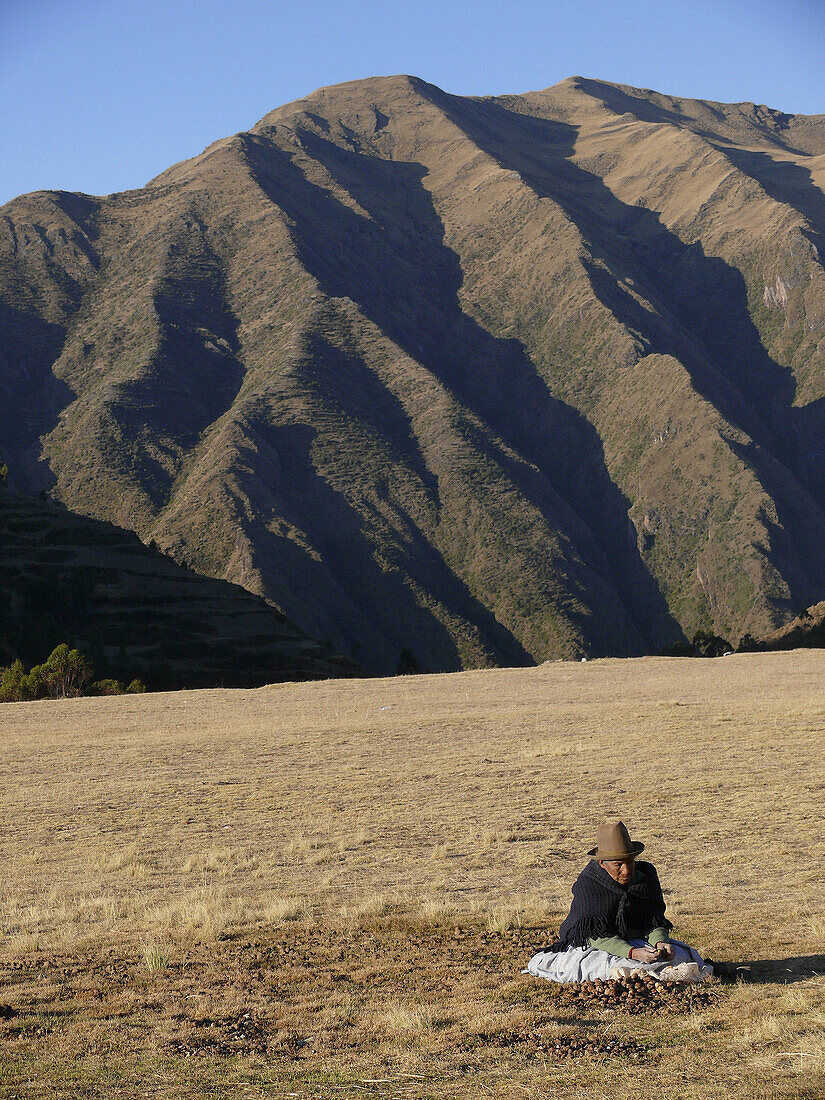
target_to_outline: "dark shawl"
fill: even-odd
[[[569,947],[585,947],[590,939],[617,936],[627,939],[630,929],[647,931],[661,925],[671,929],[672,925],[665,917],[665,904],[655,867],[649,862],[636,862],[636,870],[642,875],[641,880],[624,887],[618,884],[596,860],[592,860],[581,873],[572,888],[573,900],[570,912],[562,923],[557,941],[552,945],[551,950],[563,950]]]

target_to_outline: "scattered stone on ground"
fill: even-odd
[[[561,1036],[554,1039],[537,1042],[534,1047],[535,1052],[550,1056],[556,1059],[575,1059],[587,1056],[603,1056],[628,1058],[639,1061],[647,1057],[650,1049],[633,1039],[600,1039],[572,1036]]]
[[[226,1019],[202,1018],[190,1021],[194,1034],[172,1039],[167,1044],[167,1049],[171,1052],[184,1057],[207,1054],[223,1056],[254,1053],[295,1057],[312,1041],[291,1030],[269,1032],[250,1010]]]
[[[535,928],[494,932],[475,926],[456,930],[406,924],[391,916],[355,929],[295,924],[272,929],[253,939],[188,944],[171,952],[166,966],[149,972],[141,949],[91,948],[85,952],[38,952],[11,958],[0,977],[0,1053],[14,1044],[15,1055],[31,1046],[30,1056],[48,1039],[53,1019],[103,1030],[112,1019],[125,1029],[124,998],[138,1023],[131,1042],[151,1042],[172,1059],[210,1060],[255,1057],[283,1063],[320,1063],[332,1057],[358,1064],[375,1038],[363,1034],[344,1013],[340,1022],[324,1017],[325,1001],[346,1007],[354,997],[373,1007],[409,997],[411,972],[415,972],[417,997],[434,1004],[451,995],[457,981],[468,983],[468,994],[486,1004],[488,992],[474,985],[474,975],[494,976],[504,993],[498,1025],[482,1032],[433,1028],[426,1041],[444,1057],[461,1059],[461,1051],[480,1059],[511,1056],[517,1062],[571,1065],[575,1060],[643,1063],[660,1056],[655,1041],[646,1045],[623,1033],[622,1015],[689,1012],[711,1006],[725,994],[718,983],[661,983],[635,975],[611,981],[556,985],[519,976],[513,960],[525,957],[536,937]],[[526,1018],[509,1010],[516,1005],[525,1005]]]
[[[483,1047],[494,1046],[512,1048],[520,1047],[527,1057],[538,1055],[555,1059],[574,1059],[589,1056],[619,1056],[636,1060],[646,1057],[650,1053],[648,1048],[635,1040],[616,1037],[598,1037],[588,1033],[572,1034],[559,1034],[554,1031],[547,1032],[540,1025],[526,1028],[506,1030],[492,1034],[480,1034],[469,1037],[458,1044],[459,1050],[473,1050]]]
[[[621,978],[571,983],[557,987],[557,999],[566,1006],[578,1005],[597,1006],[607,1010],[618,1010],[628,1014],[667,1012],[672,1013],[685,1013],[714,1005],[719,997],[715,987],[702,983],[685,983],[661,981],[646,973],[626,976]]]

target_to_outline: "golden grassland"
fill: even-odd
[[[825,1093],[825,749],[825,652],[799,651],[704,660],[607,660],[455,674],[5,705],[0,710],[4,815],[0,909],[2,1000],[17,1013],[0,1024],[0,1096],[585,1097],[822,1097]],[[720,985],[715,1006],[683,1015],[633,1016],[561,1006],[551,985],[519,974],[528,956],[556,930],[599,820],[621,815],[659,869],[676,932],[714,958],[751,964],[752,982]],[[603,1056],[557,1062],[544,1049],[554,1035],[636,1037],[649,1051],[640,1062]]]

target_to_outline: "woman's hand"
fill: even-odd
[[[658,950],[651,947],[632,947],[630,958],[634,961],[645,963],[654,963],[660,958]]]
[[[665,941],[659,941],[656,946],[656,951],[659,959],[670,960],[674,957],[674,951],[672,945]]]

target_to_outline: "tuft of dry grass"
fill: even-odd
[[[305,899],[293,897],[274,897],[266,901],[262,909],[261,916],[264,921],[270,923],[280,923],[305,919],[311,917],[312,907]]]
[[[186,874],[210,872],[216,872],[225,876],[235,871],[255,871],[258,867],[260,862],[257,858],[231,846],[214,845],[204,851],[188,856],[181,865],[181,870]]]
[[[231,895],[225,887],[208,885],[185,891],[159,904],[145,910],[140,921],[144,928],[153,929],[169,937],[183,940],[192,939],[202,942],[215,942],[231,929],[242,926],[253,919],[253,913],[241,897]]]
[[[520,928],[523,922],[523,912],[518,908],[500,906],[492,910],[487,917],[486,926],[489,931],[502,932]]]
[[[103,857],[103,869],[108,872],[124,872],[129,878],[141,880],[145,879],[153,866],[153,861],[148,854],[142,853],[136,843],[131,843],[110,854]]]
[[[143,945],[143,958],[147,969],[151,972],[163,969],[169,965],[171,955],[168,947],[154,942],[150,942]]]
[[[434,926],[445,926],[453,923],[458,911],[454,903],[442,897],[425,899],[421,902],[419,911],[422,921],[426,924]]]
[[[825,916],[821,914],[807,914],[802,916],[803,925],[807,928],[815,941],[825,943]]]
[[[433,1028],[434,1024],[434,1014],[431,1007],[424,1005],[412,1005],[400,1003],[386,1005],[376,1011],[371,1018],[370,1022],[381,1030],[396,1034],[405,1034],[418,1035]]]
[[[340,922],[351,930],[368,926],[377,918],[386,914],[391,909],[391,903],[383,893],[373,893],[355,901],[344,905],[339,908],[337,915]]]
[[[26,931],[20,931],[14,933],[6,938],[3,944],[4,951],[13,956],[18,955],[27,955],[35,953],[39,950],[40,944],[39,938],[33,933]]]

